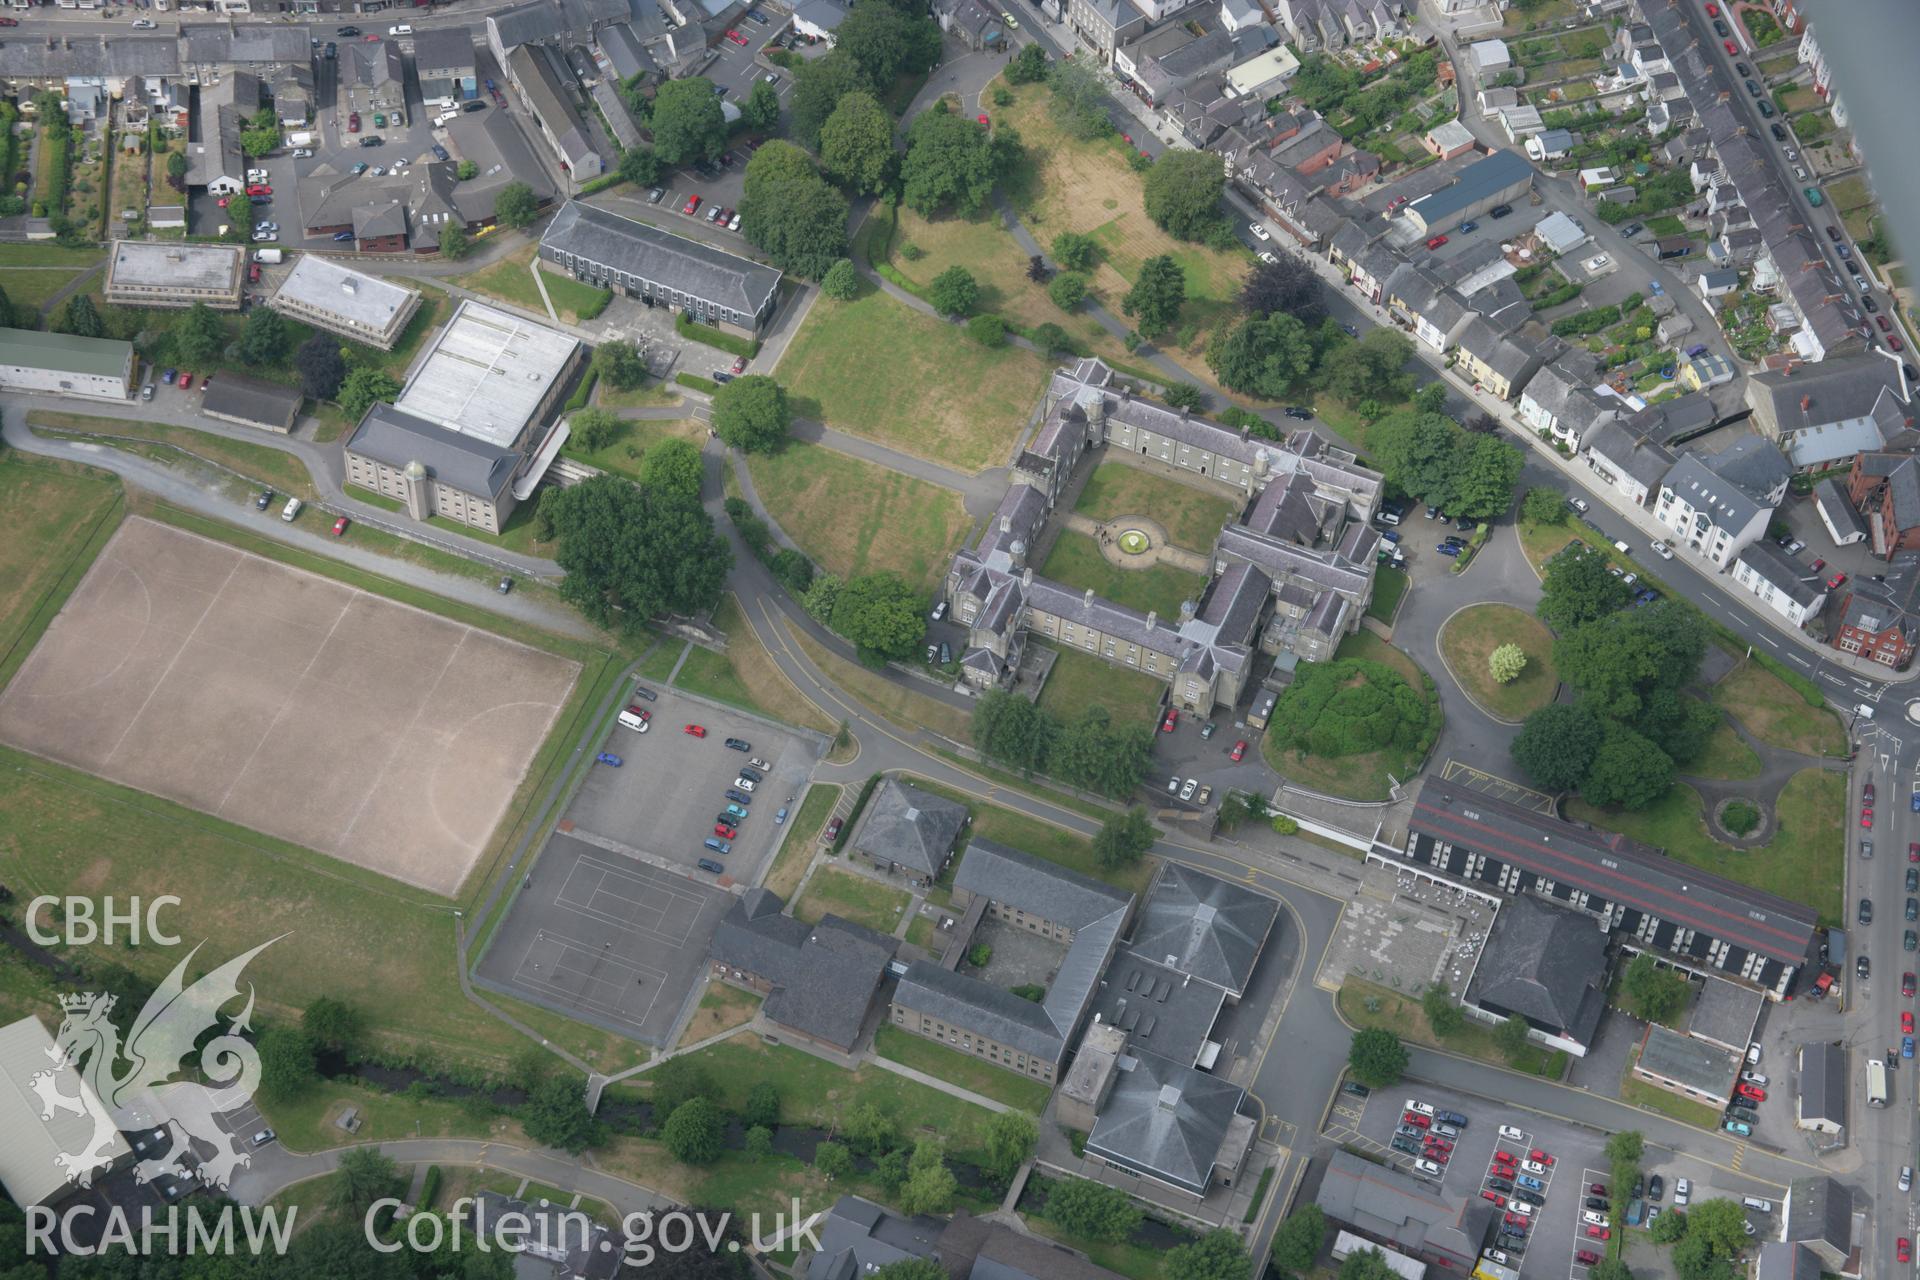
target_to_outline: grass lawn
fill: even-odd
[[[778,668],[740,612],[736,598],[729,593],[714,612],[713,624],[728,637],[728,650],[724,655],[696,646],[688,653],[675,684],[681,688],[779,721],[830,734],[838,727],[797,689]]]
[[[1107,561],[1092,536],[1066,531],[1059,536],[1040,574],[1075,589],[1092,588],[1099,596],[1142,613],[1155,612],[1164,620],[1176,621],[1182,601],[1197,600],[1207,581],[1203,576],[1158,563],[1141,569],[1122,568]]]
[[[934,945],[936,932],[933,920],[921,914],[909,924],[905,939],[908,944],[927,950],[932,954],[937,955]]]
[[[849,303],[818,300],[779,364],[778,374],[795,400],[795,413],[970,472],[1004,463],[1043,390],[1050,365],[1035,353],[1010,346],[990,350],[971,341],[951,326],[913,310],[880,291],[873,290]]]
[[[1815,755],[1833,755],[1845,751],[1845,735],[1837,718],[1829,709],[1812,707],[1790,685],[1758,664],[1743,662],[1711,688],[1712,701],[1739,721],[1750,733],[1768,745]]]
[[[1760,762],[1757,755],[1730,726],[1722,724],[1711,737],[1706,749],[1699,758],[1684,767],[1684,772],[1704,778],[1726,780],[1739,780],[1756,776],[1760,770]]]
[[[983,1058],[975,1057],[890,1025],[883,1025],[875,1032],[874,1051],[880,1056],[913,1068],[1036,1116],[1045,1108],[1051,1089],[1045,1083],[1008,1071]]]
[[[1054,647],[1058,655],[1039,699],[1039,707],[1065,719],[1074,719],[1086,706],[1105,706],[1116,724],[1139,723],[1150,726],[1157,719],[1167,683],[1143,672],[1117,666],[1091,654],[1069,648]]]
[[[1522,520],[1517,522],[1516,527],[1523,553],[1536,572],[1544,572],[1545,563],[1569,542],[1577,538],[1593,547],[1599,539],[1583,526],[1577,527],[1570,522],[1555,525],[1541,524]],[[1599,548],[1611,555],[1611,549],[1602,544]]]
[[[816,783],[809,787],[796,813],[790,817],[783,841],[764,883],[767,888],[785,900],[790,899],[811,862],[818,836],[841,795],[842,788],[836,784]]]
[[[392,349],[388,352],[363,344],[355,344],[367,363],[376,364],[402,383],[407,369],[428,335],[438,330],[451,315],[451,296],[436,285],[419,279],[410,279],[405,283],[422,294],[420,302]]]
[[[1349,977],[1343,981],[1335,999],[1339,1012],[1346,1021],[1359,1028],[1382,1027],[1392,1031],[1405,1042],[1445,1049],[1514,1070],[1551,1079],[1562,1079],[1569,1059],[1563,1050],[1551,1050],[1531,1042],[1516,1060],[1511,1060],[1494,1044],[1492,1027],[1471,1017],[1456,1034],[1441,1039],[1432,1031],[1418,999],[1364,979]]]
[[[1260,747],[1269,766],[1304,787],[1335,796],[1364,801],[1389,799],[1393,779],[1405,786],[1418,771],[1423,761],[1402,750],[1379,750],[1338,757],[1313,756],[1293,750],[1269,731],[1261,736]],[[1425,690],[1425,673],[1409,656],[1368,632],[1362,631],[1345,638],[1336,653],[1336,659],[1357,658],[1383,663],[1399,672],[1415,690]],[[1437,713],[1436,699],[1430,691],[1425,696]]]
[[[1487,603],[1470,606],[1450,616],[1440,630],[1441,651],[1456,682],[1483,711],[1506,722],[1519,722],[1552,700],[1559,681],[1551,660],[1552,634],[1537,618],[1511,605]],[[1487,662],[1495,647],[1507,643],[1519,644],[1528,661],[1517,678],[1503,686],[1493,678]]]
[[[510,513],[504,529],[497,534],[439,515],[430,516],[426,523],[433,528],[522,554],[552,558],[557,549],[557,543],[539,538],[537,532],[536,503],[528,502],[518,506]],[[343,491],[359,501],[397,513],[406,510],[403,502],[350,482]]]
[[[1723,876],[1816,908],[1824,926],[1843,924],[1841,905],[1845,850],[1846,793],[1843,775],[1809,768],[1793,775],[1774,800],[1778,828],[1769,844],[1752,850],[1735,850],[1708,835],[1699,793],[1681,783],[1659,802],[1640,811],[1602,810],[1578,800],[1568,801],[1569,816],[1664,849],[1669,856]]]
[[[279,1140],[291,1150],[305,1152],[328,1149],[350,1143],[391,1141],[412,1136],[510,1139],[521,1132],[517,1123],[502,1117],[476,1113],[455,1100],[433,1097],[415,1098],[349,1080],[322,1080],[294,1100],[274,1104],[268,1110]],[[349,1107],[357,1111],[362,1126],[350,1136],[335,1123]]]
[[[1238,503],[1142,467],[1116,462],[1105,462],[1090,474],[1074,510],[1102,521],[1125,515],[1148,516],[1162,523],[1173,545],[1204,553],[1210,551],[1224,523],[1236,513]]]
[[[1152,875],[1151,858],[1129,867],[1105,868],[1094,859],[1091,840],[1065,828],[981,800],[915,776],[909,780],[917,787],[966,805],[973,816],[972,833],[1022,850],[1136,894],[1143,894]],[[949,883],[961,862],[956,857],[942,883]]]
[[[110,474],[9,451],[0,456],[0,509],[7,511],[9,535],[0,545],[0,687],[11,677],[118,522],[123,503],[120,483]]]
[[[792,443],[776,453],[749,456],[753,484],[783,530],[825,570],[846,577],[881,571],[893,571],[916,589],[930,589],[944,574],[952,554],[971,527],[959,493],[818,444]]]
[[[1089,1241],[1066,1231],[1058,1224],[1042,1216],[1026,1213],[1021,1219],[1037,1233],[1085,1253],[1094,1263],[1130,1280],[1167,1280],[1166,1261],[1169,1255],[1168,1250],[1130,1242],[1112,1243]]]
[[[777,623],[827,680],[845,690],[861,703],[901,726],[928,730],[964,745],[971,742],[971,712],[894,683],[831,652],[804,631]]]
[[[763,999],[751,992],[717,981],[710,981],[695,1011],[688,1021],[679,1042],[681,1046],[693,1044],[752,1021]]]
[[[538,247],[530,244],[478,271],[450,278],[450,283],[500,300],[542,316],[546,315],[546,307],[530,271]],[[579,324],[582,312],[596,313],[609,291],[585,285],[563,275],[542,269],[541,279],[562,321]]]
[[[1374,589],[1366,613],[1377,620],[1390,624],[1400,601],[1410,585],[1410,578],[1406,571],[1383,565],[1376,570]]]
[[[628,391],[617,390],[602,380],[596,384],[593,403],[597,407],[611,409],[664,406],[680,404],[684,399],[672,385],[662,382],[648,381],[638,388]]]
[[[48,299],[82,275],[88,268],[75,269],[63,266],[48,266],[38,267],[23,266],[19,267],[0,267],[0,289],[4,289],[7,299],[14,307],[24,309],[30,308],[37,313]],[[28,327],[42,327],[37,319]]]
[[[795,917],[811,924],[830,912],[885,934],[892,934],[910,900],[910,894],[864,877],[828,866],[816,870],[793,909]]]
[[[306,466],[293,455],[270,445],[234,440],[218,435],[170,425],[35,409],[27,413],[28,426],[68,433],[105,435],[165,443],[273,487],[281,493],[312,501],[315,495]]]

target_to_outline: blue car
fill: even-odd
[[[783,825],[789,815],[789,811],[787,807],[783,806],[777,810],[774,820],[777,825]]]
[[[351,242],[354,238],[354,233],[350,230],[337,233],[332,237],[334,242],[339,243]]]
[[[1381,532],[1381,538],[1387,542],[1396,544],[1401,541],[1401,535],[1396,531],[1386,530]]]
[[[709,837],[703,842],[706,848],[724,855],[731,854],[731,842],[717,838]]]
[[[1521,1174],[1515,1178],[1516,1184],[1529,1190],[1538,1191],[1545,1191],[1544,1183],[1531,1175]]]
[[[1902,1040],[1901,1054],[1902,1058],[1908,1059],[1912,1059],[1914,1055],[1914,1036],[1905,1036]]]
[[[736,789],[729,788],[725,792],[725,797],[735,805],[751,805],[751,797],[747,794]]]
[[[1723,1130],[1745,1137],[1752,1135],[1752,1126],[1744,1121],[1729,1119],[1723,1123]]]
[[[725,811],[730,820],[744,819],[749,816],[747,809],[736,803],[729,803]]]
[[[618,755],[608,752],[599,752],[596,757],[597,762],[617,768],[623,766],[623,759]]]
[[[1477,222],[1469,220],[1461,223],[1457,230],[1457,234],[1465,234],[1470,233],[1477,229]]]
[[[1460,553],[1462,549],[1460,545],[1451,543],[1441,543],[1436,545],[1436,549],[1440,554],[1452,557],[1457,557]]]
[[[1915,789],[1912,793],[1910,799],[1912,811],[1920,812],[1920,789]]]

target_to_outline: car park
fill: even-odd
[[[1530,1174],[1522,1173],[1515,1178],[1515,1183],[1528,1189],[1544,1192],[1546,1188],[1545,1183],[1538,1178]]]

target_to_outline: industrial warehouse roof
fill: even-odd
[[[1585,829],[1444,781],[1429,780],[1423,785],[1410,822],[1413,831],[1487,855],[1557,882],[1692,928],[1788,964],[1803,964],[1808,954],[1817,917],[1812,908],[1695,868],[1616,834]]]
[[[133,354],[130,342],[9,328],[0,330],[0,365],[5,365],[99,376],[118,376],[127,372]]]
[[[1414,201],[1409,207],[1409,212],[1416,212],[1429,226],[1484,200],[1492,198],[1517,183],[1530,181],[1533,171],[1527,159],[1518,152],[1502,149],[1491,153],[1463,169],[1454,183]]]
[[[416,364],[395,408],[499,448],[512,446],[557,378],[564,374],[580,343],[566,334],[470,299],[462,301],[448,324]]]
[[[209,290],[238,291],[247,250],[243,246],[132,241],[121,240],[113,243],[107,277],[107,289],[122,286],[184,290]]]
[[[357,271],[326,257],[310,253],[302,254],[276,293],[274,301],[293,303],[338,317],[340,323],[376,333],[383,332],[398,313],[410,306],[417,292],[380,277]]]
[[[93,1115],[85,1110],[55,1110],[49,1118],[32,1082],[37,1075],[52,1072],[54,1087],[70,1099],[91,1096],[92,1091],[73,1067],[52,1065],[53,1038],[32,1016],[0,1028],[0,1185],[15,1203],[26,1208],[58,1196],[68,1185],[58,1159],[63,1154],[78,1156],[95,1149]],[[114,1131],[104,1155],[115,1160],[130,1150],[122,1136]]]
[[[542,248],[551,252],[566,253],[656,282],[749,316],[758,314],[777,288],[782,275],[779,270],[578,201],[568,201],[554,218],[542,238]]]

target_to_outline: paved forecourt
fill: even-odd
[[[0,699],[1,741],[442,894],[452,895],[473,867],[575,683],[579,665],[533,648],[144,518],[130,518],[116,532]]]

